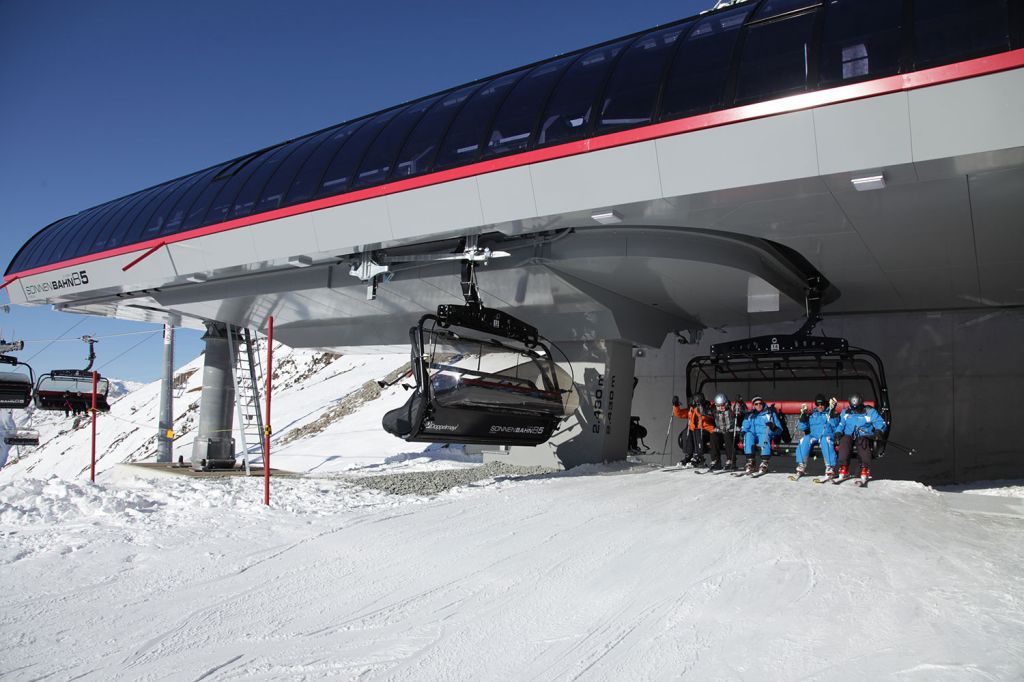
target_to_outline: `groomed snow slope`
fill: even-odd
[[[623,466],[590,467],[523,480],[490,481],[429,498],[390,497],[339,478],[276,479],[272,507],[263,508],[260,480],[169,478],[98,484],[22,478],[0,488],[0,669],[12,679],[193,680],[263,679],[474,680],[486,679],[1007,680],[1024,677],[1024,579],[1019,568],[1024,519],[952,512],[947,496],[910,482],[877,481],[867,490],[789,482],[781,473],[755,480]]]

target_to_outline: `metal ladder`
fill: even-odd
[[[246,475],[250,474],[249,456],[250,448],[258,443],[258,452],[265,456],[264,426],[261,409],[260,392],[263,376],[263,370],[258,351],[258,342],[249,329],[241,329],[229,326],[228,337],[232,353],[236,358],[233,375],[238,426]],[[237,350],[233,347],[237,343]]]

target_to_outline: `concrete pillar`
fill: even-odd
[[[207,331],[203,338],[205,342],[205,353],[198,433],[193,446],[192,465],[194,470],[207,470],[219,468],[233,468],[235,461],[232,433],[233,423],[234,394],[232,374],[236,359],[232,353],[232,348],[238,345],[229,344],[227,325],[207,322]]]
[[[573,415],[568,418],[547,443],[534,447],[512,447],[506,456],[498,455],[493,458],[516,463],[550,465],[559,463],[568,468],[582,464],[624,460],[627,452],[634,373],[634,360],[631,344],[623,341],[600,340],[559,344],[570,359],[580,405]]]
[[[161,383],[157,441],[158,447],[157,462],[168,463],[172,462],[173,438],[173,416],[173,357],[174,329],[172,325],[164,324],[164,333],[163,373]]]

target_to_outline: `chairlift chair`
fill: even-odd
[[[24,428],[15,428],[2,431],[3,442],[9,446],[34,447],[38,446],[40,442],[40,436],[38,431],[34,429]]]
[[[412,372],[415,383],[413,393],[404,405],[387,413],[381,421],[385,430],[409,442],[423,442],[535,446],[546,441],[566,415],[568,390],[571,380],[555,363],[548,348],[542,342],[535,328],[502,311],[485,308],[480,301],[475,281],[474,262],[470,260],[463,264],[463,290],[467,305],[440,305],[436,314],[425,314],[410,331]]]
[[[35,404],[37,409],[45,411],[65,412],[77,414],[87,412],[92,408],[93,392],[93,373],[91,369],[96,357],[94,350],[95,339],[87,336],[82,338],[89,346],[88,366],[84,369],[58,369],[42,374],[37,381],[35,391]],[[96,411],[107,412],[111,409],[108,401],[109,381],[96,373]]]
[[[808,401],[816,393],[835,393],[842,397],[856,391],[864,396],[865,403],[874,406],[888,426],[884,434],[873,441],[873,457],[880,457],[884,454],[893,422],[883,362],[875,352],[850,345],[844,337],[811,336],[811,331],[822,318],[820,293],[827,284],[816,278],[809,282],[807,305],[808,318],[796,333],[788,335],[771,335],[726,342],[712,345],[709,354],[692,358],[686,366],[686,392],[688,401],[693,394],[723,390],[734,395],[738,387],[750,394],[775,392],[774,398]]]
[[[28,372],[6,371],[0,371],[0,408],[13,409],[25,409],[32,403],[35,380],[32,368],[27,364],[19,361],[12,356],[0,355],[0,364],[15,366],[23,366]]]

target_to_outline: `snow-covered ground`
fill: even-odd
[[[594,467],[519,480],[489,480],[429,498],[387,496],[338,477],[275,480],[271,508],[262,506],[260,480],[169,478],[97,484],[25,478],[0,486],[0,572],[0,669],[12,679],[491,679],[1004,680],[1024,678],[1024,575],[1019,571],[1024,519],[953,512],[945,495],[911,482],[877,481],[869,490],[788,482],[780,473],[755,480],[624,466]]]
[[[413,447],[380,431],[380,415],[405,400],[401,387],[378,391],[374,380],[402,370],[406,356],[335,356],[283,349],[276,355],[273,465],[302,475],[273,478],[271,506],[263,506],[262,479],[145,471],[117,464],[152,458],[157,384],[128,392],[100,421],[98,483],[88,483],[89,428],[59,415],[33,416],[45,446],[14,454],[0,476],[0,676],[6,679],[136,679],[603,680],[1024,680],[1024,581],[1020,558],[1024,527],[1021,481],[950,488],[956,495],[908,482],[876,481],[867,489],[794,483],[775,473],[756,480],[630,465],[588,466],[564,472],[497,477],[459,447]],[[179,370],[175,450],[189,460],[201,379],[201,358]],[[459,468],[457,481],[492,475],[438,494],[394,495],[380,491],[379,475],[434,476]]]

